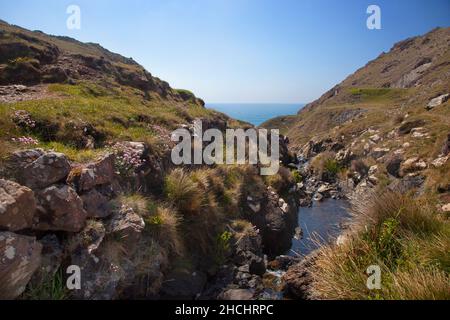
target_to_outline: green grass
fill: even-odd
[[[404,89],[380,88],[350,88],[349,91],[352,96],[358,98],[362,101],[367,102],[379,102],[391,99],[400,98],[406,90]]]
[[[49,276],[41,281],[39,284],[30,283],[27,288],[23,295],[23,298],[29,300],[65,300],[69,298],[69,291],[67,290],[65,281],[63,277],[62,269],[59,269],[54,276]]]
[[[433,203],[392,193],[384,193],[356,206],[355,217],[352,222],[351,236],[341,245],[326,246],[320,249],[313,270],[313,291],[319,297],[327,299],[450,299],[448,285],[450,278],[449,270],[450,248],[450,225],[447,219],[439,213]],[[378,265],[381,269],[381,290],[369,290],[366,286],[366,268],[371,265]]]
[[[14,137],[25,135],[37,137],[41,143],[40,147],[48,148],[63,152],[67,152],[70,158],[77,161],[84,161],[97,155],[97,150],[81,150],[77,145],[77,135],[82,137],[83,132],[73,132],[71,123],[82,125],[87,123],[107,139],[99,146],[118,141],[132,140],[146,142],[151,145],[158,146],[159,142],[170,139],[169,134],[164,138],[154,130],[153,126],[160,126],[167,129],[168,133],[173,130],[197,117],[211,118],[215,116],[214,112],[194,104],[187,106],[179,106],[174,102],[159,100],[145,100],[137,89],[126,87],[103,87],[91,82],[82,82],[76,85],[53,84],[48,87],[49,92],[59,97],[55,97],[39,100],[32,100],[8,104],[0,102],[0,140],[6,143]],[[12,120],[12,116],[16,110],[24,110],[30,113],[32,120],[56,127],[49,138],[42,135],[42,130],[35,129],[26,131],[15,126]],[[17,147],[9,146],[13,149]]]

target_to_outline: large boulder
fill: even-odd
[[[66,185],[54,185],[36,193],[40,206],[36,215],[35,215],[33,227],[38,230],[48,230],[74,232],[78,232],[84,227],[87,214],[83,206],[83,202],[74,189]]]
[[[23,293],[27,284],[30,280],[33,274],[39,266],[41,262],[41,255],[42,245],[36,241],[35,237],[24,236],[9,232],[0,232],[0,299],[14,299]]]
[[[76,167],[71,171],[67,180],[68,184],[73,184],[79,192],[87,191],[92,189],[97,186],[102,185],[108,184],[112,183],[115,177],[115,173],[114,164],[115,159],[114,154],[107,154],[97,161],[84,166],[80,166]]]
[[[42,189],[65,179],[69,173],[71,168],[70,163],[66,156],[62,153],[50,152],[46,153],[40,149],[36,149],[32,150],[14,152],[9,161],[9,166],[12,167],[14,175],[20,183],[32,189]]]
[[[5,228],[11,231],[15,231],[25,229],[31,227],[33,221],[33,217],[36,211],[36,203],[33,191],[28,188],[11,181],[0,179],[0,227]]]

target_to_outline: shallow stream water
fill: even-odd
[[[300,207],[298,213],[298,224],[301,229],[302,236],[298,238],[296,237],[292,239],[292,246],[290,250],[287,254],[291,256],[304,256],[310,253],[321,245],[335,239],[341,233],[341,224],[350,218],[349,209],[349,203],[345,200],[340,200],[328,199],[322,202],[314,202],[312,207]]]

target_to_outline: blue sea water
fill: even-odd
[[[207,103],[206,107],[224,113],[233,118],[247,122],[257,126],[270,119],[279,116],[290,115],[294,115],[305,105],[300,103],[298,104],[269,103]]]

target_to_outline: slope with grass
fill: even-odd
[[[290,170],[283,167],[278,175],[264,180],[254,166],[175,166],[170,162],[171,132],[180,127],[192,129],[194,119],[202,119],[204,129],[217,128],[223,132],[228,128],[249,126],[225,115],[205,108],[203,101],[187,90],[173,89],[165,82],[153,76],[132,59],[111,52],[98,45],[28,30],[0,21],[0,298],[43,299],[197,298],[201,295],[207,299],[232,297],[236,289],[246,290],[246,297],[257,299],[263,293],[264,253],[272,257],[287,250],[295,227],[296,203],[289,192],[296,182]],[[68,290],[65,285],[68,276],[66,270],[72,264],[81,268],[81,290]],[[287,164],[292,159],[287,152],[282,157]],[[283,143],[282,153],[288,150]]]
[[[276,127],[283,121],[285,134],[290,138],[291,146],[307,163],[300,171],[304,181],[303,205],[310,205],[313,198],[318,201],[331,196],[336,197],[340,195],[351,200],[355,216],[336,244],[325,245],[302,263],[292,268],[286,277],[288,292],[302,298],[337,299],[450,299],[448,260],[449,260],[450,164],[449,160],[450,130],[450,28],[437,28],[422,36],[411,38],[395,44],[391,50],[372,61],[303,109],[296,116],[276,118],[264,123],[262,127]],[[379,265],[382,273],[382,289],[370,291],[366,285],[367,277],[366,270],[371,265]]]

